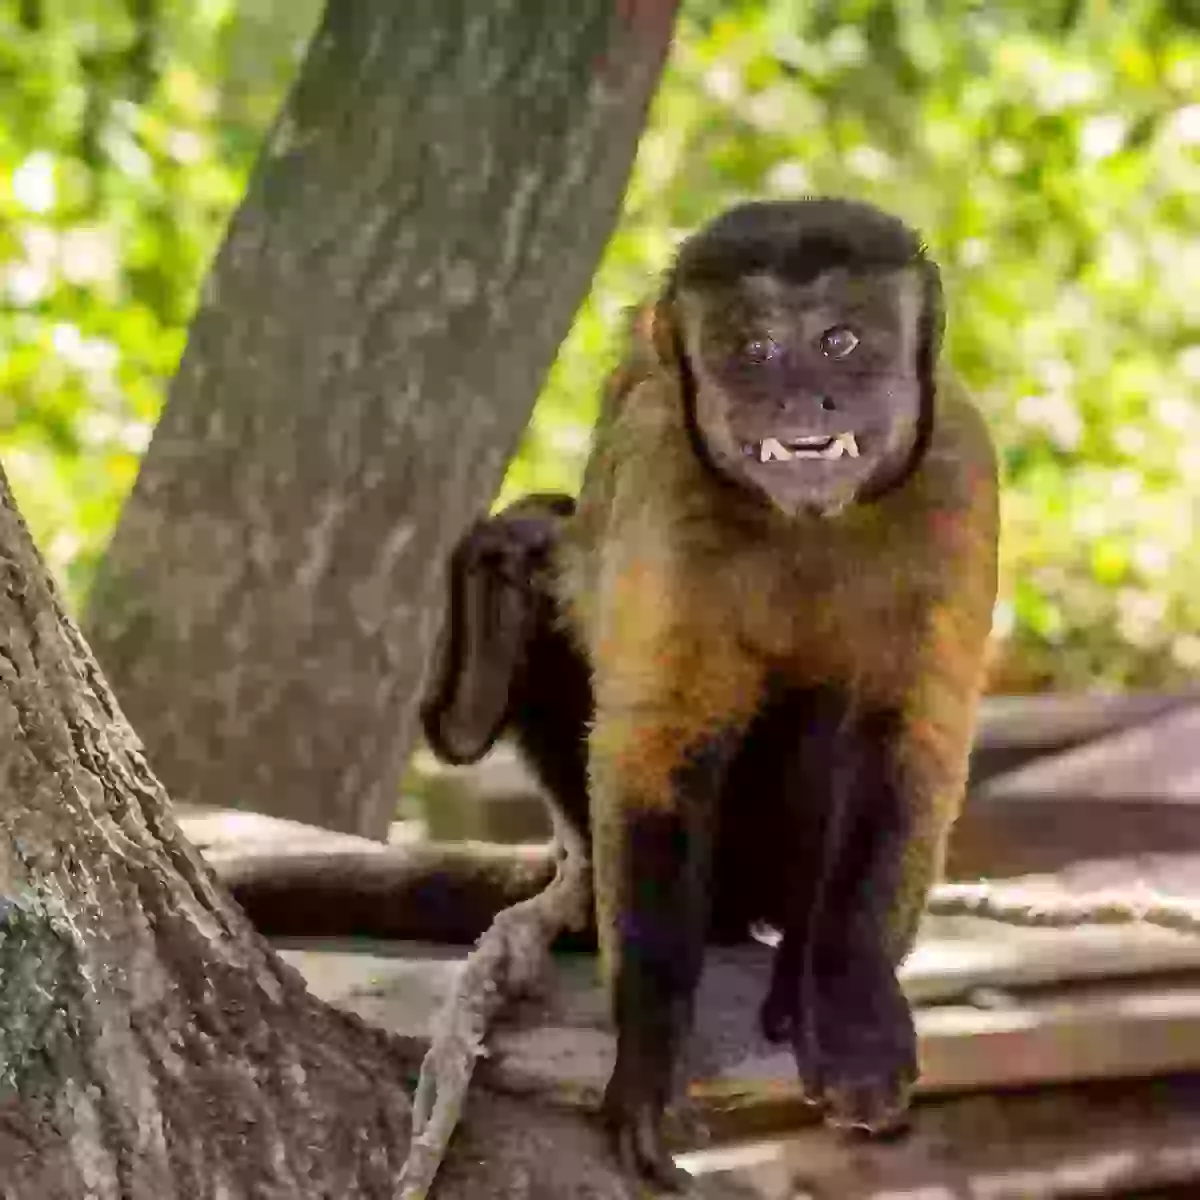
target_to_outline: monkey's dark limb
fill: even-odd
[[[691,1027],[694,995],[701,970],[708,923],[712,847],[717,805],[735,743],[734,736],[720,735],[683,742],[665,794],[624,794],[619,804],[620,826],[607,825],[597,848],[605,878],[619,880],[619,910],[604,932],[611,939],[613,967],[611,992],[618,1032],[616,1062],[604,1098],[604,1114],[623,1166],[632,1181],[643,1180],[669,1191],[681,1191],[690,1177],[674,1165],[664,1137],[663,1116],[671,1096],[681,1043]],[[645,735],[651,745],[660,731],[647,729]]]
[[[555,847],[510,847],[468,843],[392,847],[375,851],[336,851],[298,855],[257,856],[215,866],[216,871],[257,929],[270,936],[348,936],[470,944],[488,929],[497,913],[544,890],[554,876],[557,854]],[[591,948],[595,935],[589,930],[562,938],[561,948]]]
[[[817,692],[805,704],[805,726],[791,753],[798,762],[783,765],[785,820],[797,840],[796,873],[789,879],[782,936],[761,1018],[764,1034],[773,1041],[791,1041],[804,1093],[827,1108],[832,1123],[883,1133],[894,1125],[915,1075],[915,1035],[908,1005],[896,979],[890,925],[898,894],[902,854],[912,825],[893,753],[896,722],[887,717],[858,718],[837,695]]]
[[[758,811],[749,823],[735,806],[724,816],[731,835],[751,843],[743,853],[743,875],[752,872],[756,854],[760,866],[769,870],[774,886],[756,917],[765,916],[781,929],[769,990],[759,1013],[763,1035],[772,1043],[791,1042],[799,1055],[802,1044],[810,1045],[799,1075],[811,1081],[816,1056],[811,951],[834,856],[842,841],[849,763],[844,729],[847,719],[845,698],[830,689],[786,690],[774,698],[755,722],[730,786],[731,805],[738,806],[740,797],[754,797]],[[763,834],[773,832],[777,848],[768,859]]]
[[[639,812],[630,814],[625,835],[625,888],[628,900],[619,932],[619,965],[615,981],[615,1015],[619,1031],[615,1068],[605,1093],[604,1110],[624,1166],[629,1173],[671,1188],[687,1179],[674,1165],[662,1137],[661,1117],[670,1099],[680,1039],[691,1025],[693,996],[701,967],[707,911],[705,899],[710,840],[703,819],[696,820],[696,811],[709,811],[716,796],[687,796],[679,812]]]
[[[813,931],[810,974],[813,1006],[813,1044],[805,1047],[806,1056],[815,1050],[814,1083],[835,1125],[878,1134],[895,1131],[917,1073],[916,1036],[910,1007],[896,976],[897,958],[892,932],[902,879],[903,852],[912,834],[914,802],[906,789],[896,754],[897,723],[886,715],[859,721],[852,740],[854,755],[853,773],[834,786],[842,806],[836,821],[840,834]]]
[[[512,738],[558,816],[567,822],[574,834],[590,845],[590,828],[587,769],[587,732],[593,712],[590,673],[587,662],[558,623],[557,613],[547,602],[539,609],[523,666],[513,684],[510,724]]]

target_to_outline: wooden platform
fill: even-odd
[[[1018,929],[969,918],[927,918],[902,978],[916,1009],[922,1071],[912,1135],[894,1145],[845,1143],[816,1126],[798,1098],[790,1056],[760,1041],[753,1020],[766,985],[770,951],[755,945],[709,955],[686,1069],[693,1082],[681,1111],[681,1161],[693,1171],[734,1176],[764,1197],[994,1198],[1200,1195],[1200,938],[1150,928]],[[987,778],[960,821],[950,862],[957,878],[1042,872],[1024,883],[1069,894],[1142,881],[1200,900],[1200,708],[1144,705],[1140,722],[1076,712],[1056,726],[1066,750],[1025,759],[1017,770]],[[613,1050],[591,957],[562,955],[547,995],[516,1007],[493,1032],[481,1074],[496,1088],[533,1093],[568,1107],[593,1105],[610,1069]],[[384,1026],[419,1037],[454,978],[463,952],[413,944],[308,941],[279,944],[316,994]],[[377,854],[383,845],[248,813],[181,812],[184,830],[219,870],[246,855],[349,848]],[[510,762],[482,791],[493,799],[521,795]],[[393,845],[423,836],[422,821],[403,821],[392,827]],[[1079,729],[1101,726],[1112,734],[1080,748]],[[1028,740],[1038,731],[1009,714]]]

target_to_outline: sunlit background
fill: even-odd
[[[672,58],[645,136],[619,228],[545,389],[502,495],[577,484],[601,377],[618,350],[622,308],[652,288],[678,237],[728,203],[751,196],[825,192],[862,196],[898,212],[923,230],[947,277],[950,356],[987,411],[1002,449],[1005,481],[1002,591],[993,690],[1169,686],[1197,676],[1200,654],[1200,9],[1184,0],[1012,0],[1000,5],[954,0],[685,0]],[[316,0],[0,0],[0,455],[33,533],[73,604],[79,603],[134,477],[181,350],[198,287],[318,13]]]

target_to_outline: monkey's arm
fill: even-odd
[[[691,1023],[693,997],[701,966],[709,913],[710,869],[717,805],[727,769],[753,707],[759,681],[742,657],[722,653],[720,630],[706,623],[702,605],[671,577],[670,564],[638,552],[633,535],[609,541],[590,640],[596,651],[596,716],[589,744],[595,897],[602,968],[617,1033],[616,1063],[605,1094],[605,1112],[626,1171],[671,1188],[681,1181],[665,1145],[662,1123],[680,1047]]]
[[[941,875],[948,835],[965,799],[971,745],[986,674],[986,655],[997,591],[999,519],[997,459],[986,423],[955,378],[947,372],[944,378],[941,422],[923,475],[924,501],[918,509],[929,549],[930,601],[921,627],[915,666],[901,703],[901,734],[896,747],[896,765],[912,819],[901,870],[902,882],[890,923],[892,952],[898,963],[911,949],[930,889]]]

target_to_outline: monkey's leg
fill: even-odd
[[[814,902],[785,931],[763,1019],[786,1008],[784,997],[793,999],[789,1031],[805,1092],[823,1103],[833,1124],[877,1134],[897,1128],[917,1073],[916,1040],[910,1007],[896,977],[896,968],[909,948],[932,873],[930,798],[905,766],[906,756],[900,724],[888,716],[859,718],[841,736],[833,758],[823,805],[823,868]]]
[[[854,763],[845,701],[821,688],[779,706],[781,716],[771,734],[751,748],[761,762],[756,769],[768,777],[756,794],[774,795],[781,810],[779,840],[789,848],[785,857],[776,857],[771,917],[782,933],[774,958],[771,984],[760,1011],[760,1026],[765,1037],[773,1043],[792,1042],[806,1090],[815,1085],[815,1005],[812,947],[824,900],[845,838]]]
[[[843,791],[842,843],[836,854],[815,923],[811,948],[811,974],[814,991],[812,1069],[832,1124],[877,1134],[898,1128],[917,1074],[916,1037],[911,1010],[895,973],[902,955],[893,939],[896,908],[904,887],[904,860],[914,829],[914,802],[898,760],[895,735],[885,721],[863,721],[856,735],[857,769]]]
[[[678,713],[661,714],[649,709],[615,715],[601,710],[593,735],[593,863],[596,886],[598,933],[617,1032],[616,1063],[605,1093],[604,1113],[625,1172],[671,1191],[681,1190],[689,1176],[674,1166],[664,1138],[663,1115],[671,1096],[678,1053],[691,1027],[694,993],[701,969],[709,911],[709,876],[718,798],[738,734],[680,727]]]

